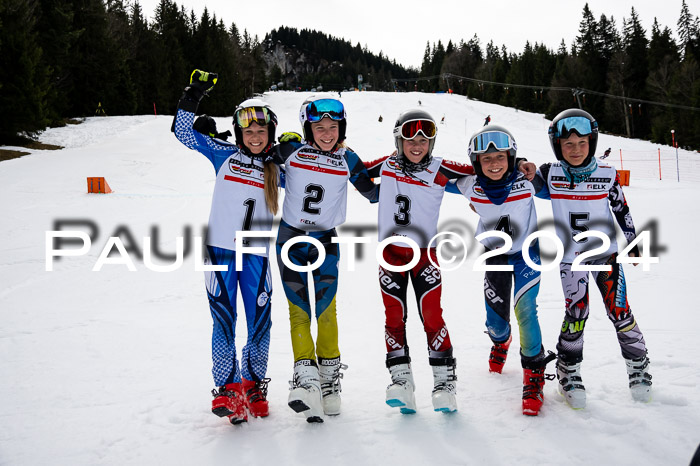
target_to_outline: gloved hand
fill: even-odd
[[[205,114],[203,114],[196,119],[193,125],[193,129],[201,133],[209,136],[214,138],[221,139],[225,141],[232,135],[230,131],[226,131],[222,133],[218,133],[215,120],[211,117]]]
[[[188,94],[198,102],[214,87],[218,80],[218,74],[214,73],[210,73],[196,69],[192,73],[190,79],[190,84],[185,89],[185,93]]]
[[[278,140],[280,143],[293,142],[301,142],[302,138],[302,137],[299,133],[293,132],[285,132],[279,136]]]
[[[210,73],[195,69],[192,73],[190,79],[190,84],[184,88],[184,92],[177,107],[193,113],[196,112],[197,107],[202,98],[214,87],[218,79],[218,74],[214,73]]]
[[[205,114],[203,114],[196,119],[193,125],[193,129],[201,133],[212,137],[216,137],[217,130],[215,120],[211,117]]]

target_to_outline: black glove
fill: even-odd
[[[216,137],[217,131],[215,120],[211,117],[205,114],[203,114],[196,119],[193,125],[193,129],[203,134],[207,135],[211,137]]]
[[[218,74],[214,73],[210,73],[195,69],[192,73],[190,79],[190,83],[184,90],[184,92],[177,107],[187,111],[195,112],[200,101],[214,86],[218,79]]]
[[[232,134],[229,130],[222,133],[218,133],[215,120],[211,117],[207,115],[203,114],[196,119],[193,125],[193,129],[199,132],[208,136],[226,141]]]

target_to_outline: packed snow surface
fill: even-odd
[[[158,250],[173,255],[178,236],[200,236],[207,221],[215,174],[207,158],[182,146],[170,131],[171,115],[89,118],[81,124],[45,131],[40,141],[65,146],[59,151],[30,150],[30,155],[0,163],[0,401],[0,464],[80,464],[291,464],[656,465],[687,465],[700,441],[700,317],[693,293],[699,285],[695,269],[700,259],[695,225],[700,225],[700,155],[663,146],[601,134],[597,153],[613,148],[608,161],[631,172],[631,185],[624,190],[638,230],[650,229],[660,261],[648,270],[625,265],[629,301],[649,347],[654,399],[645,405],[631,400],[624,362],[597,288],[590,287],[591,313],[586,328],[582,373],[588,396],[587,408],[574,412],[556,392],[556,381],[545,385],[545,403],[538,418],[521,415],[522,372],[518,355],[518,333],[514,316],[514,341],[503,375],[488,373],[490,341],[484,333],[483,273],[471,269],[482,250],[472,241],[477,219],[462,196],[446,194],[441,210],[441,230],[457,231],[469,244],[469,257],[461,267],[443,273],[442,305],[458,362],[458,412],[448,415],[431,410],[432,381],[423,330],[412,297],[407,326],[416,382],[417,414],[403,416],[383,402],[389,375],[385,367],[384,316],[375,261],[377,209],[351,188],[348,197],[348,219],[340,235],[355,236],[352,226],[368,225],[371,240],[350,272],[347,247],[342,248],[337,302],[342,359],[349,367],[343,380],[343,414],[312,425],[286,406],[293,364],[286,299],[274,264],[273,324],[268,372],[270,417],[235,426],[211,414],[211,322],[202,273],[197,271],[191,248],[181,268],[167,273],[152,271],[133,253],[136,272],[121,264],[105,264],[99,272],[92,271],[110,236],[120,236],[130,251],[141,250],[147,236]],[[348,144],[366,161],[393,151],[392,127],[398,113],[421,103],[441,123],[434,154],[466,163],[466,141],[488,116],[515,133],[520,155],[538,164],[554,160],[547,136],[548,121],[539,115],[443,94],[342,93],[348,116]],[[543,273],[538,303],[544,346],[553,351],[565,310],[557,267]],[[87,254],[56,259],[47,272],[47,230],[83,230],[94,238]],[[278,92],[264,95],[280,117],[280,130],[299,130],[297,111],[306,94]],[[106,195],[86,194],[86,177],[104,176],[114,192]],[[536,200],[541,223],[552,217],[549,203]],[[238,321],[239,354],[245,338],[245,317]],[[231,118],[216,118],[220,131],[230,128]]]

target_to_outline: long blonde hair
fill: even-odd
[[[279,168],[273,161],[264,162],[264,184],[265,198],[268,210],[274,215],[278,214],[279,206]]]

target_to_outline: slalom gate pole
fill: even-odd
[[[622,156],[622,149],[620,149],[620,155],[621,169],[624,169],[623,161]]]
[[[678,183],[680,181],[679,174],[679,162],[678,149],[676,146],[676,152],[677,170],[677,179]]]
[[[658,152],[659,168],[659,179],[662,180],[661,167],[661,159],[660,148],[658,148]]]
[[[153,101],[154,115],[157,116],[156,107],[155,101],[154,103]]]

